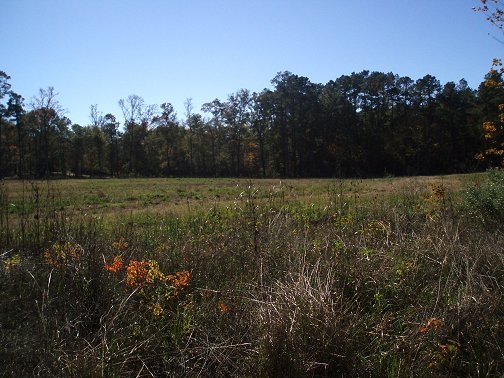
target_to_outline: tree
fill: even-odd
[[[484,145],[483,150],[479,152],[475,155],[476,159],[482,162],[486,162],[490,166],[499,166],[504,167],[504,78],[503,80],[504,68],[500,59],[494,59],[492,67],[489,73],[484,77],[486,79],[479,89],[479,96],[482,102],[485,116],[482,127],[483,131]]]
[[[17,138],[18,159],[17,166],[17,173],[18,177],[23,178],[25,171],[25,151],[26,147],[25,144],[26,132],[24,126],[24,121],[23,121],[25,113],[24,106],[24,100],[22,96],[18,94],[11,91],[10,96],[8,103],[8,114],[13,120],[16,126]]]
[[[105,122],[104,116],[103,116],[102,112],[98,110],[98,108],[96,104],[90,106],[90,112],[89,117],[91,122],[91,126],[102,128]]]
[[[0,179],[4,177],[5,171],[4,163],[5,159],[4,156],[5,144],[6,146],[5,128],[7,124],[8,112],[8,108],[4,103],[0,102]],[[9,94],[11,86],[7,81],[10,80],[10,76],[5,73],[4,71],[0,71],[0,101],[1,101]]]
[[[311,142],[315,140],[314,134],[320,111],[319,94],[321,87],[310,82],[308,78],[295,75],[286,71],[278,73],[272,81],[275,88],[275,99],[274,103],[275,119],[273,131],[273,136],[277,143],[279,153],[275,158],[278,171],[281,175],[294,177],[307,175],[313,166],[309,165],[315,163],[312,154],[315,149]]]
[[[451,173],[463,171],[468,171],[474,168],[476,164],[473,158],[479,147],[478,122],[475,114],[470,110],[476,108],[476,96],[474,91],[469,88],[466,81],[462,79],[456,84],[453,82],[446,83],[437,98],[437,105],[435,117],[437,125],[435,136],[437,147],[434,164],[444,172]]]
[[[0,176],[16,174],[23,178],[27,173],[41,178],[55,172],[66,173],[68,160],[75,174],[102,174],[163,175],[240,176],[335,177],[446,173],[473,169],[467,154],[474,154],[492,165],[499,164],[504,156],[504,104],[503,66],[497,59],[477,92],[470,89],[464,81],[442,84],[430,74],[416,80],[391,73],[363,71],[342,76],[323,85],[312,83],[309,79],[286,71],[278,73],[271,82],[273,87],[258,94],[242,89],[228,96],[225,101],[216,99],[203,105],[201,111],[211,114],[209,119],[193,112],[192,100],[188,99],[185,104],[185,119],[179,122],[172,105],[167,102],[158,106],[146,105],[140,96],[132,95],[118,101],[124,120],[124,132],[120,132],[119,123],[112,114],[103,115],[95,104],[90,107],[90,122],[87,126],[74,125],[69,129],[70,121],[64,116],[53,87],[42,89],[32,102],[29,113],[24,112],[23,98],[10,90],[7,74],[0,72]],[[485,125],[483,131],[474,127],[481,123]]]
[[[231,160],[232,173],[235,177],[241,175],[243,167],[243,142],[250,119],[250,107],[252,99],[249,91],[245,89],[241,89],[236,93],[228,96],[228,100],[224,105],[222,109],[223,113],[223,118],[228,128],[228,138],[230,156]]]
[[[361,102],[362,132],[364,139],[369,147],[366,151],[367,159],[366,166],[369,173],[373,175],[381,175],[385,173],[387,166],[387,162],[385,156],[386,135],[392,127],[393,117],[393,105],[392,92],[395,87],[396,77],[391,73],[386,74],[381,72],[371,72],[363,71],[363,77],[361,95]]]
[[[185,125],[188,130],[188,151],[189,159],[188,157],[189,165],[189,171],[190,175],[194,175],[194,135],[195,133],[193,119],[192,117],[193,113],[192,114],[193,109],[192,98],[187,98],[184,103],[185,113],[186,118]]]
[[[362,85],[359,74],[352,73],[351,77],[345,74],[334,80],[330,80],[321,91],[320,100],[323,113],[323,125],[322,134],[324,142],[325,156],[317,161],[323,166],[325,175],[336,176],[355,176],[361,174],[364,147],[361,142],[361,136],[358,99],[360,95]]]
[[[72,130],[71,146],[72,146],[70,157],[71,155],[71,168],[73,173],[78,177],[82,175],[85,170],[85,150],[86,128],[77,124],[71,126]]]
[[[112,176],[116,176],[118,172],[119,146],[119,139],[121,135],[119,131],[119,122],[116,121],[116,117],[108,112],[104,117],[103,121],[102,130],[105,136],[107,145],[108,155],[108,162],[109,174]]]
[[[129,174],[137,175],[149,168],[146,165],[144,144],[148,129],[155,114],[155,105],[145,105],[143,98],[137,95],[131,95],[125,100],[123,99],[119,100],[119,105],[123,114],[125,131],[122,139],[124,144],[127,162],[127,170]]]
[[[274,116],[272,98],[272,91],[265,89],[259,94],[253,92],[253,109],[251,113],[251,129],[257,141],[258,145],[260,172],[261,177],[267,177],[267,147],[268,133],[272,126],[274,121]]]
[[[187,135],[188,139],[189,157],[189,171],[191,175],[202,176],[206,176],[212,173],[212,168],[209,163],[211,162],[211,153],[209,148],[211,144],[207,143],[206,136],[208,135],[207,130],[207,125],[203,117],[199,114],[192,113],[186,121],[188,131]]]
[[[414,174],[426,174],[436,169],[434,156],[439,152],[436,137],[436,129],[439,125],[435,121],[435,113],[437,105],[437,96],[441,89],[441,85],[438,79],[428,74],[416,81],[413,90],[414,128],[411,130],[415,136],[414,139],[419,145],[414,165]]]
[[[476,159],[482,161],[486,161],[492,165],[498,164],[504,168],[504,103],[500,102],[497,106],[497,119],[486,119],[483,123],[484,140],[486,145],[483,151],[476,154]],[[472,8],[476,11],[483,13],[488,21],[504,34],[504,2],[497,0],[480,0],[481,6]],[[500,58],[495,58],[492,63],[492,66],[485,79],[484,85],[489,88],[498,90],[504,87],[502,76],[504,73],[504,67]]]
[[[29,127],[35,142],[35,151],[33,163],[37,177],[42,177],[49,176],[51,172],[58,171],[65,175],[65,151],[68,133],[69,120],[63,116],[63,111],[59,103],[56,98],[57,94],[52,86],[45,89],[40,89],[38,96],[34,97],[31,104],[32,109],[27,116],[27,127]]]
[[[504,2],[500,0],[480,0],[481,5],[477,7],[473,7],[474,11],[481,12],[485,15],[487,20],[493,25],[497,27],[501,32],[504,32]]]
[[[157,145],[152,148],[151,155],[155,155],[158,162],[160,171],[163,175],[168,176],[176,174],[178,170],[177,162],[180,157],[181,134],[181,130],[177,119],[177,115],[173,106],[171,103],[166,102],[160,105],[161,113],[153,118],[153,122],[154,130],[151,139],[151,144],[157,142]]]
[[[226,127],[226,122],[224,117],[225,113],[226,105],[218,99],[214,99],[213,101],[203,104],[201,111],[212,114],[212,118],[208,123],[208,129],[211,146],[211,156],[213,175],[215,176],[230,175],[231,173],[230,165],[229,150],[225,148],[226,141],[228,138]]]
[[[106,136],[103,132],[103,127],[105,123],[105,119],[102,113],[98,110],[97,105],[90,105],[90,115],[92,134],[92,138],[91,143],[89,147],[95,154],[97,159],[96,166],[92,167],[92,171],[97,173],[101,175],[105,172],[104,164],[106,145]]]

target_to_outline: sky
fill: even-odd
[[[464,79],[476,90],[491,66],[492,59],[501,56],[504,49],[504,35],[486,21],[483,15],[472,10],[480,0],[40,0],[0,0],[0,69],[10,76],[11,89],[23,96],[28,107],[41,88],[54,87],[59,103],[71,121],[84,126],[90,124],[90,106],[95,104],[102,114],[112,113],[121,123],[123,119],[118,101],[134,94],[142,97],[147,105],[169,102],[173,105],[180,120],[185,118],[184,104],[190,97],[195,113],[205,103],[217,98],[223,101],[242,88],[255,92],[272,87],[271,82],[278,72],[286,71],[309,78],[311,82],[324,84],[341,76],[364,70],[390,72],[416,80],[428,74],[434,76],[443,84]]]

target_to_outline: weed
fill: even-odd
[[[501,225],[504,221],[504,172],[500,169],[495,169],[488,172],[488,181],[479,185],[473,185],[466,190],[465,195],[465,200],[468,211],[486,224],[496,226]]]
[[[457,196],[449,179],[368,181],[375,189],[368,191],[365,182],[291,181],[287,182],[236,180],[231,187],[218,180],[212,181],[211,201],[204,203],[209,191],[195,181],[175,180],[158,183],[163,193],[141,193],[154,187],[144,180],[124,180],[119,184],[130,185],[131,192],[117,190],[118,181],[109,180],[110,192],[101,180],[92,187],[110,201],[101,210],[115,216],[102,218],[98,207],[70,206],[64,181],[56,189],[45,183],[28,183],[25,194],[10,190],[13,181],[2,185],[0,199],[0,304],[1,358],[0,375],[11,376],[279,376],[307,377],[316,376],[499,376],[504,370],[504,255],[504,239],[499,222],[500,179],[491,177],[485,183],[467,189],[468,196]],[[181,198],[191,202],[169,207],[162,198]],[[127,197],[135,198],[135,204],[126,202]]]

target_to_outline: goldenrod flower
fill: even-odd
[[[11,257],[6,259],[2,262],[3,269],[7,272],[9,272],[11,268],[12,268],[20,264],[21,259],[19,254],[15,254]]]
[[[58,243],[54,243],[51,247],[44,250],[43,255],[44,260],[50,265],[56,268],[59,268],[70,259],[77,259],[81,257],[83,250],[80,244],[74,244],[70,242],[67,242],[63,245]]]
[[[122,237],[120,240],[112,243],[112,247],[117,250],[122,251],[126,250],[129,246],[129,245]]]
[[[156,303],[150,307],[154,315],[157,316],[161,316],[164,311],[163,307],[158,303]]]

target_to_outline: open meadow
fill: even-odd
[[[44,181],[0,181],[0,376],[88,377],[324,377],[357,376],[382,377],[463,376],[485,377],[502,376],[504,369],[504,174],[498,170],[482,174],[357,180],[313,179],[75,179]]]
[[[117,215],[132,212],[186,214],[221,206],[228,207],[241,200],[249,187],[253,187],[255,201],[261,202],[280,196],[286,202],[302,202],[306,204],[326,205],[336,196],[383,200],[407,191],[422,192],[432,183],[441,184],[449,190],[457,192],[471,182],[478,182],[482,175],[428,176],[424,177],[344,180],[334,179],[242,179],[218,178],[212,179],[178,178],[92,179],[73,179],[46,181],[30,181],[8,180],[1,183],[6,202],[9,202],[9,213],[20,213],[28,202],[38,201],[41,206],[45,204],[56,205],[68,211],[83,211],[102,216],[111,216],[113,220]]]

